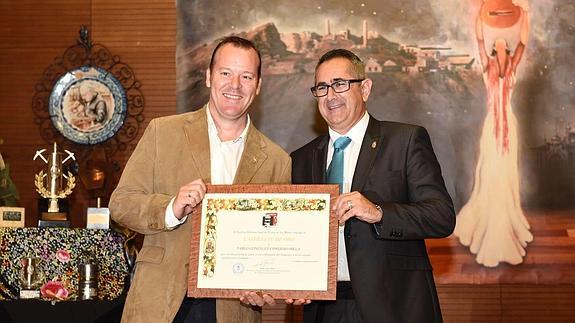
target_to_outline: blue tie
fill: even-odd
[[[350,137],[340,137],[333,144],[334,148],[333,155],[332,159],[327,171],[327,182],[333,184],[339,184],[340,189],[340,193],[342,193],[343,185],[344,159],[344,151],[351,141]]]

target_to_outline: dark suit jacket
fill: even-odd
[[[352,218],[345,223],[345,242],[352,286],[359,311],[365,323],[398,322],[442,322],[441,313],[432,273],[432,269],[426,250],[424,239],[445,237],[452,233],[455,225],[455,215],[451,199],[445,187],[439,164],[434,153],[427,131],[423,127],[391,122],[379,121],[371,117],[362,144],[352,184],[352,191],[358,191],[373,203],[380,205],[384,212],[383,221],[374,225]],[[329,139],[327,133],[292,153],[292,183],[297,184],[325,183],[326,163]],[[304,322],[314,322],[318,304],[313,302],[304,309]]]

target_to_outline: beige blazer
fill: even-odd
[[[143,246],[137,258],[136,272],[126,300],[122,322],[172,322],[186,293],[191,235],[191,221],[187,221],[173,230],[165,229],[165,209],[182,185],[199,178],[210,184],[210,158],[206,108],[198,111],[155,119],[151,121],[125,168],[117,188],[112,194],[109,205],[113,221],[145,235]],[[291,160],[285,152],[250,124],[244,149],[234,181],[238,184],[253,183],[289,183],[291,179]],[[260,322],[262,312],[241,304],[238,300],[218,300],[216,305],[218,322]]]

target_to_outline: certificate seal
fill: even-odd
[[[244,272],[244,265],[241,263],[235,263],[232,268],[233,273],[236,274],[240,274]]]

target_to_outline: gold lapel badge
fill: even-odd
[[[375,149],[377,146],[377,141],[374,140],[371,145],[372,149]]]

